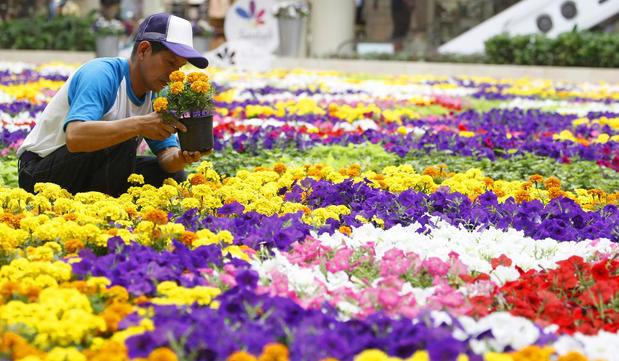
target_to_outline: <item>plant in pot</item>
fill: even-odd
[[[292,57],[299,57],[300,45],[303,41],[303,24],[309,13],[309,9],[307,3],[301,0],[295,0],[293,1],[285,1],[277,3],[272,10],[273,15],[277,18],[279,31],[280,43],[278,51],[278,55]]]
[[[124,26],[118,19],[107,19],[101,16],[93,25],[92,28],[96,37],[96,57],[116,57],[119,53],[119,46],[120,36],[124,34]]]
[[[181,71],[176,71],[171,74],[167,87],[161,92],[162,96],[155,99],[153,105],[155,111],[161,114],[164,121],[178,120],[187,127],[187,131],[178,133],[180,144],[182,150],[204,152],[213,149],[214,140],[213,135],[213,119],[212,112],[215,89],[211,85],[207,74],[200,72],[192,72],[187,75]]]

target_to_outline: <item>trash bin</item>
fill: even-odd
[[[96,57],[117,57],[119,54],[119,35],[106,35],[104,36],[100,36],[96,38]]]
[[[202,54],[209,51],[210,49],[211,36],[194,36],[193,41],[193,46],[195,50]]]
[[[292,18],[280,17],[278,19],[279,35],[280,39],[277,54],[284,57],[299,57],[299,50],[301,49],[303,24],[304,18],[299,17],[297,18]]]

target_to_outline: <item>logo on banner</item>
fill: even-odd
[[[272,13],[273,5],[273,0],[238,0],[233,3],[228,12],[225,19],[224,28],[225,36],[228,41],[245,42],[250,43],[250,45],[270,53],[274,52],[279,47],[279,33],[277,20]]]
[[[257,11],[256,8],[256,4],[254,0],[251,0],[249,4],[249,12],[241,7],[236,8],[236,13],[243,18],[253,21],[255,24],[255,26],[262,25],[266,22],[262,19],[266,11],[264,8]]]

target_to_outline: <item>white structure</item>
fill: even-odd
[[[354,39],[354,24],[355,4],[354,0],[311,0],[310,26],[311,30],[311,55],[320,57],[336,53],[339,47]]]
[[[503,32],[507,32],[512,35],[538,33],[553,37],[563,32],[571,31],[575,26],[582,30],[590,28],[619,13],[619,0],[523,0],[439,47],[439,53],[448,53],[467,54],[482,53],[484,49],[484,41]]]

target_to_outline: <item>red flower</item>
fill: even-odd
[[[504,254],[501,254],[501,256],[494,258],[491,259],[491,264],[493,269],[495,269],[500,265],[508,267],[512,265],[512,260]]]
[[[609,271],[607,267],[607,261],[603,261],[605,262],[600,262],[594,265],[591,270],[593,277],[596,281],[607,280],[609,279],[610,275]]]

